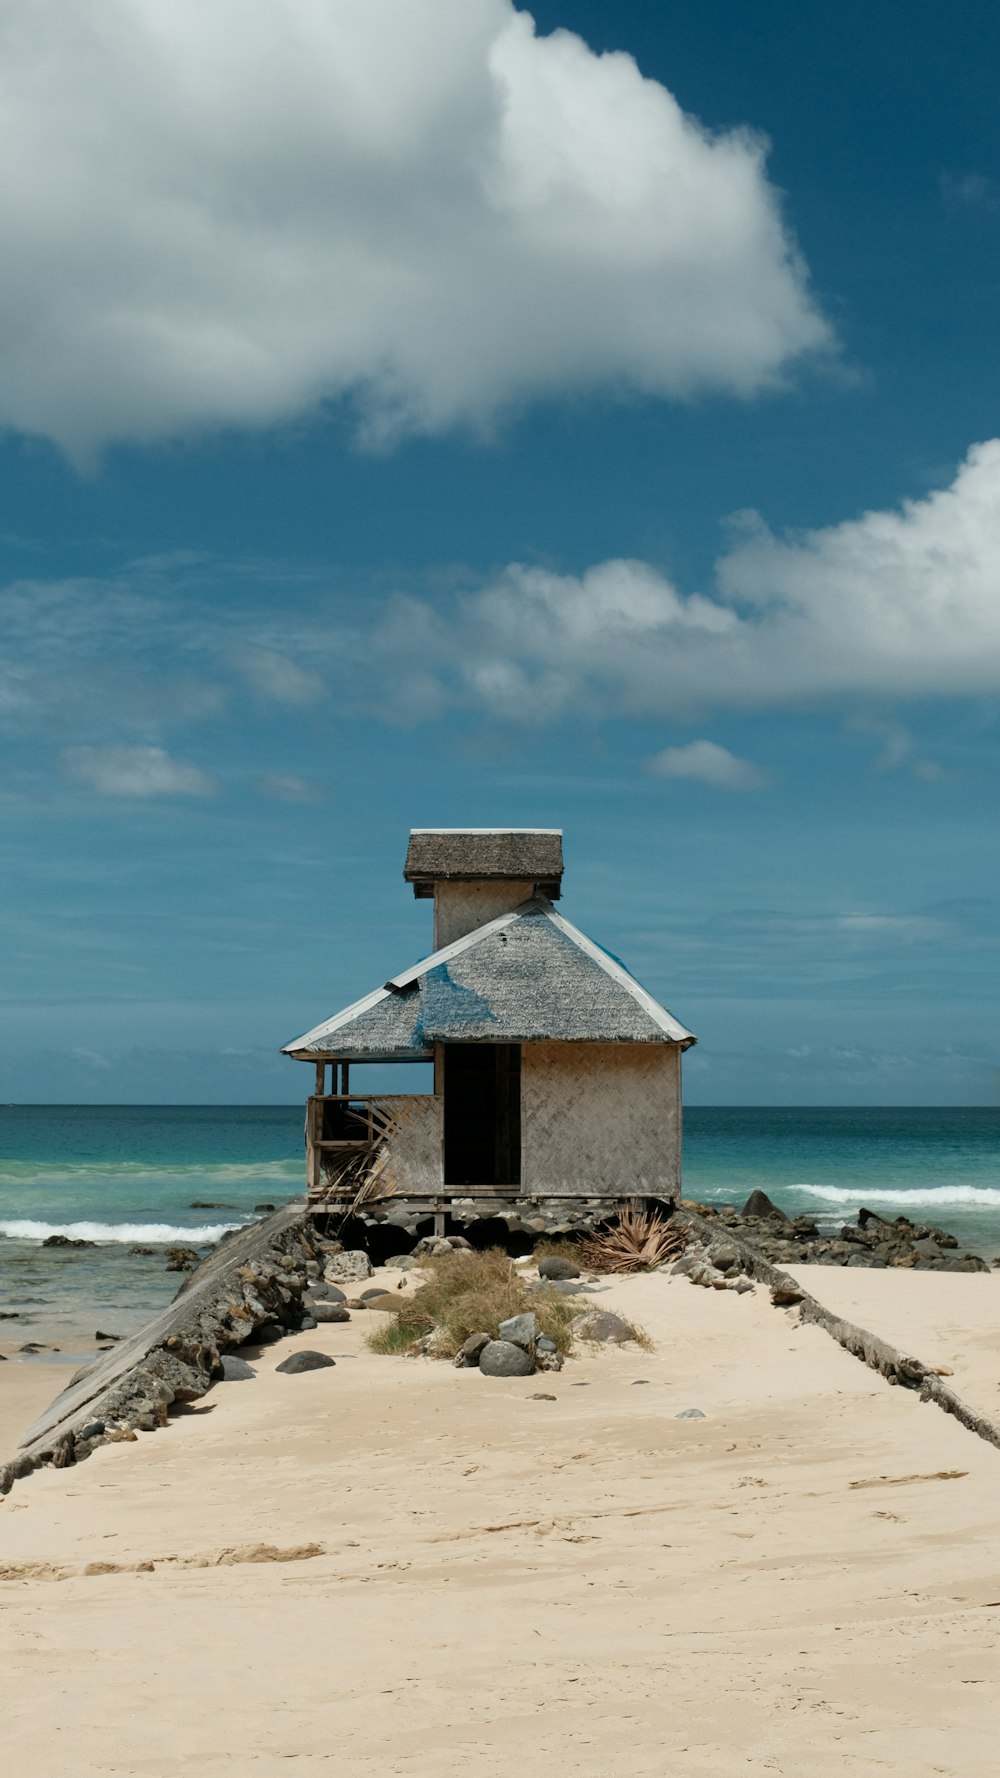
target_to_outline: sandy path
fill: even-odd
[[[656,1352],[602,1352],[569,1364],[561,1375],[501,1383],[425,1361],[378,1359],[361,1350],[362,1317],[262,1353],[255,1382],[225,1385],[161,1432],[103,1450],[73,1472],[42,1472],[19,1485],[0,1512],[0,1671],[6,1691],[5,1736],[12,1769],[40,1778],[98,1775],[338,1773],[360,1778],[492,1778],[528,1762],[555,1778],[662,1778],[666,1775],[994,1774],[1000,1617],[1000,1456],[939,1412],[888,1386],[820,1333],[771,1308],[765,1292],[739,1297],[652,1277],[618,1284],[609,1295],[654,1333]],[[292,1378],[273,1375],[281,1350],[307,1343],[337,1355],[337,1368]],[[702,1408],[705,1420],[675,1419],[688,1406]],[[292,1559],[259,1561],[264,1544]],[[85,1566],[111,1564],[122,1572],[83,1574]]]

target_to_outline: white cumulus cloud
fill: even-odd
[[[1000,690],[1000,439],[973,447],[951,484],[918,500],[789,539],[774,536],[758,518],[745,519],[742,535],[719,563],[709,593],[682,593],[659,569],[638,560],[610,560],[574,576],[513,563],[485,586],[454,601],[450,608],[408,597],[397,600],[383,622],[377,646],[398,664],[401,702],[411,677],[417,692],[412,715],[465,705],[513,720],[542,723],[571,712],[687,719],[709,707],[761,708],[834,699],[897,698],[993,693]],[[899,764],[910,746],[896,739],[883,756],[885,766]],[[918,776],[939,775],[932,763],[916,759]]]
[[[164,749],[154,746],[109,745],[105,746],[77,746],[65,749],[62,755],[63,769],[71,779],[105,795],[138,798],[161,796],[210,796],[216,791],[215,780],[198,766],[172,758]]]
[[[0,305],[0,424],[47,436],[82,457],[112,439],[147,440],[209,427],[276,423],[348,394],[358,406],[362,431],[375,440],[487,421],[512,403],[568,390],[612,386],[673,398],[712,388],[745,396],[773,382],[795,356],[830,342],[765,170],[766,144],[746,128],[711,134],[625,53],[598,55],[567,30],[540,38],[528,13],[503,0],[173,0],[6,0],[0,11],[0,229],[5,246]]]
[[[670,780],[687,780],[701,783],[717,789],[739,792],[757,791],[766,787],[770,781],[768,774],[751,761],[733,754],[723,747],[705,738],[684,745],[669,747],[659,752],[646,763],[651,774]]]

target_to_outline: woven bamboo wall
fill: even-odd
[[[631,1196],[641,1192],[676,1197],[680,1187],[680,1050],[672,1045],[573,1043],[525,1043],[522,1052],[522,1190],[531,1194]]]
[[[386,1113],[383,1139],[379,1149],[378,1167],[380,1185],[388,1193],[437,1192],[443,1183],[443,1100],[430,1095],[393,1096],[379,1105]]]
[[[503,914],[510,911],[532,895],[534,887],[533,881],[441,881],[435,885],[434,914],[434,945],[437,950]]]

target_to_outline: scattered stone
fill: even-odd
[[[592,1342],[622,1344],[634,1339],[635,1335],[634,1330],[627,1321],[608,1311],[592,1311],[576,1318],[572,1324],[572,1331],[578,1337]]]
[[[284,1337],[287,1331],[283,1325],[273,1321],[267,1321],[256,1328],[251,1342],[260,1345],[270,1345],[278,1342]]]
[[[77,1436],[84,1440],[91,1440],[103,1436],[106,1430],[105,1422],[99,1419],[95,1420],[85,1425]]]
[[[534,1392],[527,1398],[531,1400],[542,1401],[555,1401],[559,1398],[551,1393],[539,1392]]]
[[[371,1277],[373,1270],[371,1262],[367,1254],[360,1249],[329,1255],[324,1268],[324,1278],[326,1282],[335,1283],[360,1281]]]
[[[555,1341],[549,1336],[543,1334],[538,1336],[536,1343],[536,1351],[540,1353],[550,1352],[556,1352],[558,1348]]]
[[[404,1271],[410,1271],[418,1268],[420,1262],[411,1254],[397,1254],[389,1257],[383,1262],[385,1269]]]
[[[633,1386],[648,1386],[651,1380],[647,1379],[634,1379],[632,1385]]]
[[[448,1245],[454,1250],[468,1251],[470,1252],[474,1251],[470,1242],[464,1237],[456,1235],[447,1237]]]
[[[43,1240],[41,1244],[43,1248],[59,1247],[79,1249],[88,1248],[96,1248],[98,1243],[88,1240],[70,1238],[61,1234],[53,1234]]]
[[[540,1260],[537,1267],[540,1278],[557,1281],[580,1279],[581,1274],[580,1269],[565,1257],[558,1255],[547,1255]]]
[[[525,1312],[509,1318],[499,1324],[498,1339],[502,1342],[507,1342],[520,1347],[529,1353],[533,1352],[538,1334],[537,1318],[533,1312]]]
[[[222,1381],[251,1380],[256,1376],[256,1372],[248,1362],[236,1355],[224,1355],[221,1359]]]
[[[413,1250],[413,1257],[444,1257],[455,1251],[450,1242],[447,1238],[430,1235],[419,1240]]]
[[[14,1311],[0,1311],[0,1320],[12,1320],[20,1318],[20,1312]]]
[[[194,1249],[186,1247],[167,1248],[166,1255],[167,1264],[165,1269],[169,1272],[186,1272],[194,1270],[200,1262],[199,1255]]]
[[[94,1337],[96,1340],[117,1343],[121,1341],[124,1336],[112,1333],[96,1330]]]
[[[534,1364],[532,1356],[520,1346],[506,1340],[490,1340],[483,1349],[480,1356],[479,1367],[483,1374],[492,1377],[513,1377],[533,1374]]]
[[[383,1290],[367,1296],[363,1301],[363,1308],[375,1312],[398,1314],[407,1306],[408,1299],[387,1291]]]
[[[674,1417],[681,1420],[702,1419],[707,1418],[701,1409],[691,1408],[676,1413]]]
[[[314,1316],[304,1314],[299,1324],[299,1331],[307,1331],[315,1329],[318,1324]]]
[[[277,1372],[284,1374],[298,1374],[316,1369],[333,1367],[336,1361],[328,1355],[311,1350],[304,1350],[293,1353],[275,1367]]]
[[[539,1279],[528,1284],[527,1289],[531,1291],[552,1291],[562,1295],[592,1294],[592,1287],[583,1281],[560,1279],[551,1280],[545,1279]]]
[[[264,1214],[273,1212],[276,1206],[271,1203],[259,1203],[254,1206],[254,1214]]]
[[[477,1332],[469,1336],[460,1349],[454,1361],[457,1368],[467,1368],[478,1367],[481,1355],[486,1346],[490,1344],[491,1336],[484,1332]]]
[[[232,1204],[211,1201],[195,1200],[188,1207],[193,1210],[219,1210],[223,1209],[230,1210],[236,1208]]]
[[[349,1322],[351,1318],[351,1314],[346,1304],[339,1302],[317,1301],[309,1305],[308,1313],[315,1322],[321,1324],[339,1324]]]
[[[802,1302],[805,1292],[793,1283],[777,1284],[771,1288],[771,1301],[774,1306],[793,1306]]]
[[[347,1303],[346,1293],[336,1285],[320,1281],[309,1280],[308,1293],[309,1298],[318,1301]]]
[[[129,1255],[132,1256],[152,1257],[156,1255],[156,1250],[154,1247],[140,1244],[133,1244],[129,1249]]]
[[[708,1259],[719,1271],[726,1271],[741,1264],[740,1255],[735,1247],[725,1242],[711,1244],[708,1250]]]

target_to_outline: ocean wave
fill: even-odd
[[[295,1181],[304,1176],[304,1159],[297,1158],[250,1163],[212,1163],[156,1164],[128,1161],[120,1162],[4,1161],[0,1166],[0,1184],[22,1185],[30,1183],[84,1183],[91,1178],[112,1183],[117,1179],[138,1184],[155,1181],[196,1181],[205,1188],[237,1185],[241,1182]]]
[[[183,1245],[198,1246],[216,1242],[230,1230],[245,1226],[247,1220],[197,1226],[184,1226],[161,1223],[119,1223],[113,1224],[90,1221],[60,1223],[21,1219],[0,1221],[0,1235],[13,1239],[42,1241],[51,1235],[61,1235],[73,1240],[86,1240],[101,1244]]]
[[[961,1206],[987,1208],[1000,1208],[1000,1188],[961,1185],[934,1187],[902,1188],[879,1188],[871,1186],[848,1188],[798,1183],[793,1189],[832,1204],[857,1205],[868,1202],[901,1207],[919,1207],[928,1208]]]

